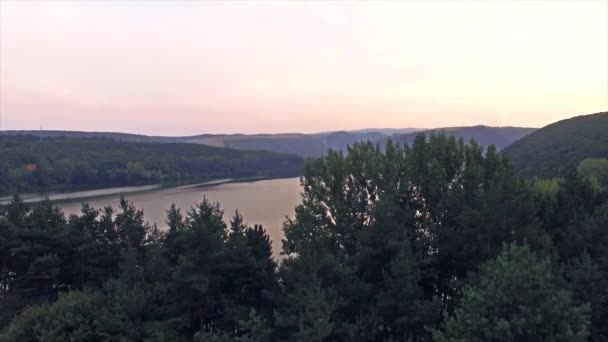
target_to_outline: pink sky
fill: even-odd
[[[145,134],[178,135],[205,133],[307,132],[374,127],[435,127],[479,124],[496,125],[541,126],[570,116],[608,110],[608,1],[557,1],[349,2],[123,1],[32,1],[0,0],[0,129],[57,129],[131,132]]]

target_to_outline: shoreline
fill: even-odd
[[[103,188],[82,190],[69,192],[59,192],[46,194],[42,193],[32,193],[20,195],[25,204],[36,204],[41,202],[48,198],[49,201],[54,203],[71,202],[77,200],[84,200],[94,198],[112,197],[117,195],[138,194],[158,190],[175,188],[180,190],[213,187],[225,184],[234,183],[245,183],[276,179],[283,179],[301,177],[299,176],[258,176],[254,177],[232,178],[217,179],[204,182],[186,184],[180,185],[175,183],[157,184],[152,184],[136,186],[110,187]],[[5,206],[12,200],[12,196],[0,197],[0,207]]]

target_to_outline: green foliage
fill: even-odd
[[[169,182],[196,182],[222,178],[292,176],[300,173],[303,161],[301,157],[258,151],[241,151],[188,143],[151,143],[123,142],[110,139],[94,138],[46,138],[41,140],[32,136],[0,136],[0,153],[3,161],[0,165],[0,193],[19,191],[46,191],[54,189],[67,189],[75,187],[97,187],[151,184]]]
[[[265,321],[258,315],[254,309],[252,309],[249,314],[248,318],[239,322],[240,328],[240,333],[237,335],[232,335],[220,332],[219,333],[197,332],[194,336],[194,342],[265,342],[270,341],[272,330],[266,321]]]
[[[608,184],[608,159],[595,159],[587,158],[582,161],[579,165],[577,169],[582,176],[591,178],[597,181],[602,184]]]
[[[565,275],[574,288],[575,299],[580,303],[591,303],[591,341],[605,341],[608,337],[608,330],[604,322],[608,316],[608,259],[605,247],[608,241],[608,193],[605,189],[599,188],[588,179],[573,171],[559,182],[559,188],[553,199],[547,200],[538,200],[542,203],[539,216],[546,231],[550,234],[557,260],[565,271]]]
[[[562,258],[566,259],[565,264],[566,276],[574,287],[576,298],[581,303],[591,303],[592,309],[592,323],[591,332],[593,341],[603,341],[608,340],[608,327],[605,323],[608,318],[608,252],[605,247],[608,243],[608,204],[604,204],[593,208],[591,212],[583,218],[571,221],[566,229],[566,237],[560,241],[561,253]]]
[[[558,192],[560,188],[560,179],[554,178],[549,179],[539,179],[535,180],[534,185],[534,190],[538,192],[541,197],[548,200],[555,200],[557,196]]]
[[[64,341],[68,340],[83,341],[88,339],[92,339],[95,335],[94,327],[90,324],[97,316],[96,307],[99,303],[98,294],[75,291],[61,296],[54,304],[46,304],[34,307],[28,308],[11,323],[4,331],[1,339],[4,341]]]
[[[464,288],[462,298],[453,315],[445,320],[442,331],[434,330],[433,337],[438,342],[493,341],[545,341],[582,342],[588,339],[589,305],[578,306],[573,303],[571,293],[560,285],[560,281],[554,273],[549,259],[540,257],[531,251],[529,246],[505,245],[499,256],[483,265],[476,284]]]
[[[504,242],[529,240],[536,248],[549,248],[549,237],[540,229],[532,194],[528,186],[515,177],[507,160],[492,147],[485,151],[475,143],[467,144],[441,134],[427,138],[419,136],[411,147],[402,148],[389,143],[383,153],[370,144],[357,144],[344,155],[332,151],[325,157],[307,164],[302,182],[304,188],[303,203],[296,210],[295,219],[287,222],[285,228],[284,252],[291,257],[285,262],[282,278],[290,287],[305,287],[308,280],[291,274],[313,273],[324,292],[333,294],[333,338],[346,339],[356,336],[370,340],[421,341],[430,339],[424,326],[434,325],[439,321],[441,306],[451,306],[461,284],[469,274],[477,272],[482,262],[496,255]],[[315,248],[318,254],[309,262],[307,257]],[[310,265],[302,271],[299,264]]]
[[[326,272],[333,272],[331,268],[335,266],[334,261],[321,246],[310,246],[309,250],[303,251],[299,258],[293,258],[283,263],[282,268],[282,278],[285,288],[285,298],[279,307],[276,316],[276,333],[278,340],[297,341],[323,341],[330,340],[336,325],[336,294],[323,289],[319,277]]]
[[[197,331],[202,336],[221,336],[242,342],[267,340],[280,290],[269,237],[261,226],[248,227],[237,212],[229,230],[226,226],[220,206],[205,199],[190,210],[185,219],[174,205],[168,212],[169,232],[163,233],[143,221],[143,213],[123,198],[116,213],[112,208],[96,210],[84,203],[81,216],[72,216],[66,221],[61,212],[49,203],[43,203],[30,210],[17,198],[0,213],[0,241],[2,326],[6,327],[1,336],[8,341],[44,340],[49,341],[86,341],[93,340],[126,341],[151,340],[156,341],[191,340]]]
[[[502,152],[509,157],[518,173],[526,176],[545,177],[562,177],[577,168],[582,161],[588,158],[608,158],[608,111],[595,114],[580,116],[554,123],[536,131],[509,146]]]
[[[28,308],[7,327],[0,336],[0,340],[20,342],[33,341],[101,341],[175,341],[179,338],[168,329],[166,322],[155,322],[150,320],[148,309],[151,304],[147,293],[140,288],[132,288],[118,281],[109,281],[102,289],[94,291],[72,291],[62,295],[53,303]]]
[[[237,211],[227,225],[220,205],[204,199],[185,212],[173,205],[167,212],[167,232],[147,224],[134,204],[122,199],[118,208],[95,209],[84,203],[81,214],[65,218],[62,212],[47,201],[30,208],[17,197],[0,212],[0,340],[15,341],[212,341],[235,342],[282,341],[380,341],[405,342],[448,341],[546,341],[608,340],[608,272],[608,190],[574,171],[559,179],[530,181],[517,178],[504,154],[443,135],[416,138],[412,146],[396,146],[389,142],[384,150],[369,143],[353,145],[346,154],[330,151],[325,157],[305,163],[302,203],[295,208],[295,218],[285,220],[282,261],[279,266],[273,258],[270,237],[260,225],[250,226]],[[141,163],[128,164],[132,175],[142,174]]]

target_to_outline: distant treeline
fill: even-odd
[[[518,178],[507,158],[491,147],[487,149],[442,135],[416,138],[411,147],[397,147],[389,143],[382,151],[370,143],[355,145],[346,155],[330,151],[325,157],[307,162],[304,170],[302,200],[284,226],[283,261],[273,261],[270,239],[261,226],[248,226],[237,212],[226,226],[220,205],[203,200],[185,213],[172,206],[167,213],[168,231],[162,232],[144,222],[143,213],[123,199],[116,213],[110,208],[94,209],[84,204],[80,215],[67,218],[50,203],[42,203],[29,210],[18,198],[0,212],[0,341],[98,341],[293,342],[374,341],[382,342],[551,341],[608,341],[608,189],[575,172],[546,182]]]
[[[62,188],[137,185],[166,182],[197,182],[221,178],[291,176],[300,175],[304,159],[297,156],[257,151],[243,151],[186,143],[163,144],[159,143],[145,143],[118,141],[107,138],[41,138],[33,136],[1,136],[0,141],[0,192],[18,192],[37,191]]]
[[[131,142],[170,143],[192,143],[246,150],[266,151],[289,154],[294,154],[304,157],[318,157],[326,153],[329,149],[340,150],[345,150],[347,145],[351,145],[357,141],[376,141],[386,137],[383,133],[372,131],[342,131],[306,134],[300,133],[258,134],[205,134],[190,136],[152,136],[114,132],[55,131],[0,131],[0,136],[7,136],[30,135],[46,138],[66,137],[71,138],[109,138],[120,141]]]

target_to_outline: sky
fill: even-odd
[[[126,132],[163,135],[182,135],[206,133],[248,133],[313,132],[374,127],[417,128],[476,125],[540,127],[566,117],[608,110],[608,1],[397,1],[383,2],[361,1],[269,1],[119,1],[115,0],[65,1],[0,0],[0,129],[54,129]]]

